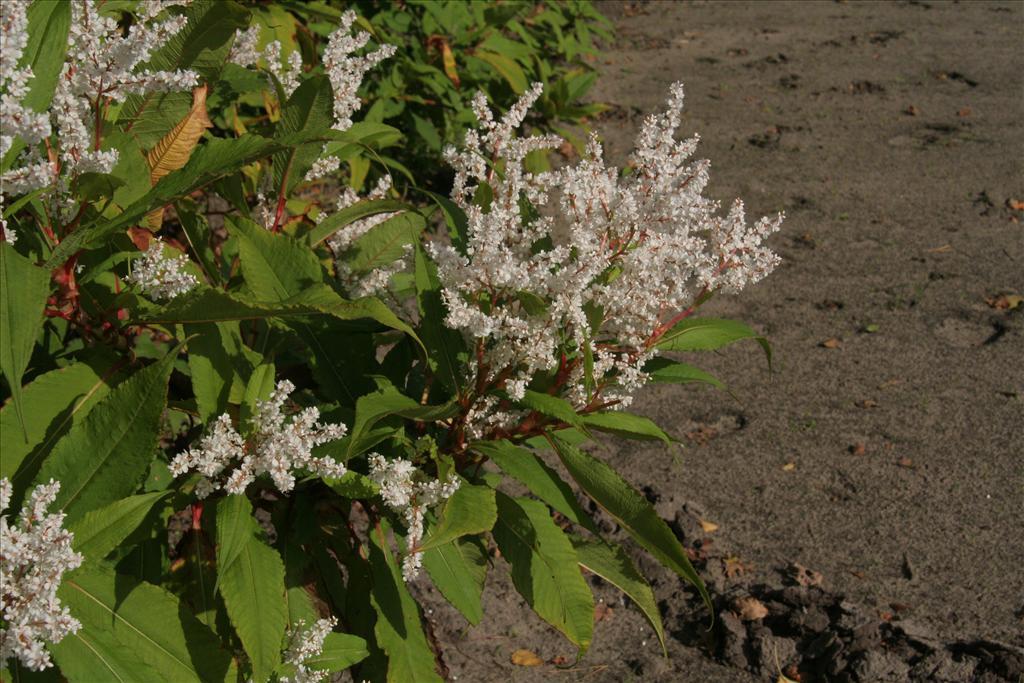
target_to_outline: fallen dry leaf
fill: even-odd
[[[1013,310],[1020,306],[1024,299],[1021,295],[1013,294],[1001,294],[1000,296],[988,297],[985,300],[989,306],[998,310]]]
[[[801,683],[802,677],[796,665],[791,663],[786,669],[784,673],[780,673],[779,677],[775,683]]]
[[[1006,203],[1008,208],[1015,211],[1024,211],[1024,202],[1013,198],[1008,198]]]
[[[809,569],[798,563],[792,562],[788,568],[789,575],[798,585],[805,586],[822,586],[824,581],[824,576],[819,572]]]
[[[833,337],[825,340],[820,343],[819,346],[830,349],[836,349],[841,347],[841,340],[837,338]]]
[[[861,443],[856,443],[848,446],[848,450],[852,455],[859,456],[863,456],[866,452],[866,448],[865,444]]]
[[[856,570],[850,570],[849,573],[854,576],[854,577],[859,579],[863,579],[866,577],[866,573],[862,571]]]
[[[920,114],[920,110],[914,105],[909,105],[904,111],[904,113],[910,116],[917,116]]]
[[[867,409],[874,408],[878,406],[877,402],[871,399],[865,399],[854,404],[859,407]]]
[[[543,660],[531,651],[524,649],[516,649],[511,656],[511,661],[514,665],[521,666],[539,666],[544,664]]]
[[[724,559],[724,570],[727,578],[733,578],[737,576],[742,575],[753,568],[753,565],[743,562],[738,556],[730,556]]]
[[[768,615],[768,609],[762,602],[752,596],[746,596],[736,600],[733,606],[733,610],[742,621],[753,621],[762,619]]]
[[[971,107],[964,107],[957,112],[958,117],[964,118],[969,117],[973,114]]]
[[[929,253],[948,253],[953,251],[953,247],[949,244],[944,244],[944,245],[926,250],[928,254]]]
[[[901,456],[897,462],[898,465],[905,468],[914,468],[914,465],[912,459],[906,456]]]
[[[719,525],[704,519],[700,519],[699,523],[701,527],[705,533],[711,533],[715,531],[719,528]]]
[[[609,620],[613,617],[614,610],[605,603],[603,602],[598,602],[594,608],[594,621],[599,622]]]
[[[782,466],[783,471],[792,471],[796,469],[796,464],[793,462],[788,462]]]

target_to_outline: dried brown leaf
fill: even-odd
[[[544,661],[533,652],[525,649],[516,649],[511,656],[511,661],[513,665],[528,667],[544,665]]]

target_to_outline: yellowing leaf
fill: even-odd
[[[699,522],[701,527],[705,533],[711,533],[715,531],[719,528],[719,525],[709,521],[701,519]]]
[[[150,170],[151,185],[156,185],[159,180],[168,174],[183,167],[188,160],[206,128],[210,128],[213,124],[208,117],[206,107],[207,88],[205,85],[193,89],[193,104],[188,114],[157,143],[147,154],[147,160]],[[162,221],[163,209],[159,208],[147,215],[146,222],[149,228],[154,231],[158,230]]]
[[[521,666],[539,666],[544,664],[543,660],[539,658],[536,654],[531,651],[523,649],[518,649],[513,652],[511,656],[511,661],[514,665]]]
[[[441,46],[444,70],[457,89],[461,84],[460,78],[458,74],[454,56],[450,46],[446,40],[441,40]]]

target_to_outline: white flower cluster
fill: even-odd
[[[599,393],[601,404],[627,405],[633,392],[648,379],[641,368],[654,355],[657,338],[688,313],[701,294],[717,290],[735,292],[765,276],[779,259],[761,242],[779,227],[782,217],[764,218],[748,228],[739,200],[725,218],[717,216],[718,203],[701,196],[708,180],[708,162],[690,160],[698,139],[674,140],[684,99],[681,83],[672,86],[667,112],[645,119],[631,162],[633,173],[623,176],[603,162],[601,145],[592,137],[586,160],[558,171],[531,175],[521,167],[527,152],[555,147],[559,140],[549,137],[516,138],[514,134],[541,90],[538,83],[499,121],[495,121],[482,95],[473,102],[482,131],[468,134],[464,151],[446,151],[456,173],[453,198],[468,214],[468,240],[464,255],[451,245],[435,242],[428,246],[438,265],[448,311],[446,325],[463,331],[483,348],[483,364],[473,370],[518,399],[535,373],[557,368],[567,384],[565,393],[579,409],[592,404]],[[516,418],[512,413],[497,415],[490,405],[476,407],[475,425],[506,423]],[[584,362],[565,362],[563,353],[580,358],[586,345],[591,347],[595,388],[587,391]],[[481,183],[489,184],[494,194],[489,210],[472,205],[470,199]],[[522,200],[535,207],[528,214]]]
[[[352,271],[348,262],[344,255],[357,239],[376,226],[395,216],[398,212],[388,212],[374,215],[354,222],[342,228],[327,241],[337,260],[337,275],[352,296],[358,297],[375,295],[387,291],[392,277],[397,273],[407,270],[410,264],[411,245],[407,247],[402,257],[389,264],[366,273],[356,273]],[[338,200],[337,210],[341,210],[363,200],[376,200],[385,198],[392,185],[391,176],[385,176],[380,178],[374,189],[364,197],[360,197],[348,186]]]
[[[117,162],[118,150],[101,150],[96,124],[110,102],[124,102],[128,95],[190,89],[197,85],[198,75],[191,70],[155,71],[138,67],[185,27],[186,18],[180,15],[155,22],[155,18],[168,4],[187,4],[182,1],[141,3],[137,21],[124,31],[112,17],[101,16],[94,0],[75,0],[72,4],[72,19],[68,37],[67,57],[48,114],[36,115],[26,111],[20,103],[27,92],[26,83],[31,76],[31,69],[8,70],[8,64],[16,64],[24,48],[27,24],[22,0],[2,3],[3,55],[3,128],[0,143],[5,153],[16,135],[30,145],[17,167],[2,175],[3,191],[8,194],[19,194],[56,184],[58,195],[66,192],[70,178],[85,172],[109,173]],[[32,145],[51,134],[51,121],[55,126],[59,144],[57,159],[47,159]]]
[[[137,287],[155,300],[169,300],[188,292],[199,284],[198,278],[182,269],[189,261],[185,255],[170,257],[164,255],[164,245],[161,241],[153,239],[142,258],[134,263],[127,281]]]
[[[425,510],[447,499],[459,488],[460,480],[452,474],[444,481],[430,480],[408,460],[402,459],[386,460],[376,452],[367,457],[370,467],[369,478],[379,485],[381,499],[391,510],[404,518],[407,528],[406,541],[407,551],[402,564],[403,579],[411,582],[417,575],[423,562],[417,547],[423,536],[424,528],[423,523]]]
[[[11,0],[0,4],[0,93],[0,147],[0,157],[6,155],[13,145],[14,137],[20,137],[27,145],[32,145],[50,135],[49,116],[45,113],[38,113],[24,106],[21,102],[28,93],[28,83],[34,75],[30,66],[18,68],[28,37],[27,0]]]
[[[52,480],[48,484],[37,486],[30,494],[16,525],[10,525],[6,515],[0,516],[0,601],[4,626],[0,630],[0,662],[15,657],[28,669],[39,671],[52,666],[50,655],[45,648],[45,642],[58,643],[69,633],[76,633],[81,625],[61,603],[56,594],[64,573],[79,567],[84,558],[72,550],[73,534],[62,527],[64,516],[62,512],[49,514],[46,509],[54,502],[61,484]],[[8,509],[12,492],[11,483],[5,478],[0,481],[0,514]]]
[[[279,82],[286,95],[290,95],[300,84],[299,77],[302,71],[302,62],[301,53],[297,50],[292,51],[284,63],[281,58],[282,46],[280,41],[275,40],[265,45],[261,52],[258,48],[260,33],[260,26],[254,25],[244,31],[240,30],[236,32],[235,39],[228,57],[229,61],[244,67],[255,66],[261,59],[265,61],[267,68]]]
[[[258,401],[254,413],[249,421],[249,435],[246,439],[233,426],[229,415],[223,414],[216,419],[212,430],[200,440],[198,446],[178,454],[170,464],[170,470],[175,477],[195,469],[204,477],[196,487],[196,496],[201,499],[222,488],[230,494],[241,494],[259,475],[268,474],[280,492],[290,492],[295,486],[295,470],[304,469],[326,477],[341,477],[348,471],[343,465],[328,457],[315,457],[311,450],[322,444],[342,438],[346,432],[345,424],[323,424],[319,422],[320,414],[316,407],[305,408],[290,419],[282,412],[287,398],[296,389],[290,381],[281,380],[267,401]]]
[[[285,656],[285,663],[293,665],[297,671],[294,676],[280,678],[280,683],[320,683],[330,672],[325,670],[310,669],[307,664],[309,660],[320,655],[323,649],[325,639],[337,625],[337,620],[334,616],[327,619],[320,619],[308,629],[304,629],[305,624],[304,620],[298,620],[291,632],[292,642]]]

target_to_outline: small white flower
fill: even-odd
[[[310,669],[307,664],[309,660],[320,655],[323,649],[325,639],[337,625],[337,620],[334,616],[327,619],[320,619],[308,629],[304,629],[305,624],[304,620],[298,620],[290,633],[291,643],[285,657],[285,662],[296,667],[296,674],[292,677],[284,677],[280,679],[281,683],[318,683],[329,675],[329,671],[323,670]]]
[[[142,259],[134,261],[132,271],[126,280],[156,300],[169,300],[188,292],[199,284],[198,278],[183,270],[188,261],[187,256],[168,257],[164,256],[164,244],[155,238],[151,242]]]
[[[313,456],[312,449],[322,444],[342,438],[346,432],[345,424],[321,424],[319,410],[314,407],[306,408],[289,418],[282,411],[288,396],[296,389],[290,381],[282,380],[277,385],[269,400],[257,402],[255,413],[249,420],[249,437],[245,438],[234,429],[229,415],[223,414],[215,420],[211,431],[201,439],[198,445],[177,455],[170,464],[171,473],[176,477],[191,471],[198,471],[203,477],[195,491],[198,498],[205,498],[211,493],[222,488],[230,494],[240,494],[259,476],[268,473],[279,491],[288,492],[295,487],[295,470],[303,469],[327,477],[341,477],[348,471],[344,466],[331,458]]]
[[[15,657],[27,668],[38,672],[52,666],[50,655],[45,648],[45,642],[58,643],[69,633],[76,633],[81,625],[61,603],[56,594],[64,573],[80,566],[83,557],[72,550],[73,534],[62,527],[64,516],[62,512],[49,514],[46,509],[55,501],[61,483],[51,480],[48,484],[37,486],[29,495],[15,525],[9,524],[7,515],[0,516],[0,602],[4,626],[0,630],[0,662]],[[8,478],[0,479],[0,513],[4,512],[10,503],[12,488]]]
[[[447,499],[459,488],[460,480],[452,474],[444,481],[430,480],[409,461],[401,458],[386,461],[380,454],[374,453],[367,458],[370,466],[369,478],[379,485],[381,499],[391,510],[404,518],[407,528],[406,538],[407,552],[403,558],[402,567],[403,579],[408,582],[417,577],[423,558],[417,548],[424,531],[423,523],[425,510]]]

